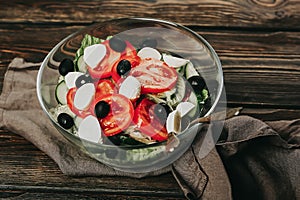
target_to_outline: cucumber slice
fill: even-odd
[[[77,63],[77,70],[80,72],[86,73],[87,69],[87,66],[85,62],[84,63],[83,55],[82,55],[78,58]]]
[[[173,95],[176,91],[176,87],[174,87],[174,88],[165,92],[158,93],[155,95],[159,98],[167,98],[167,96],[169,96]]]
[[[188,79],[193,76],[199,76],[199,74],[195,68],[194,67],[192,63],[193,62],[189,62],[186,66],[186,79]]]
[[[189,95],[188,102],[189,102],[195,105],[195,108],[188,113],[188,116],[192,118],[195,117],[196,114],[199,108],[198,101],[196,94],[193,92],[191,92],[190,97]]]
[[[185,64],[184,66],[182,66],[178,68],[176,68],[177,73],[182,76],[185,76],[186,66]]]
[[[184,97],[186,90],[185,92],[186,88],[185,81],[181,76],[178,76],[177,84],[176,87],[176,91],[175,93],[171,95],[166,97],[167,98],[167,102],[171,107],[175,106],[179,103],[181,102]]]
[[[67,94],[69,89],[68,88],[65,82],[66,81],[61,81],[56,87],[55,92],[55,96],[58,103],[63,105],[67,104]]]

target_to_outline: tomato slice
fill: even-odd
[[[67,94],[67,104],[71,111],[78,116],[82,118],[84,118],[89,115],[91,114],[91,112],[88,108],[88,110],[78,110],[74,105],[74,100],[75,94],[77,90],[77,88],[75,87],[70,89],[69,90]]]
[[[125,59],[132,60],[132,65],[138,65],[133,62],[134,60],[138,60],[139,58],[137,55],[136,49],[132,46],[130,42],[126,41],[125,40],[126,46],[126,47],[124,51],[120,53],[115,51],[111,49],[109,43],[109,39],[101,43],[106,46],[107,53],[103,60],[99,63],[97,67],[93,69],[89,67],[88,68],[89,74],[90,72],[91,77],[96,78],[106,78],[111,76],[112,75],[111,73],[112,69],[115,64],[115,63],[119,63],[120,60]],[[124,57],[121,59],[119,58]]]
[[[109,114],[105,117],[99,120],[100,125],[103,131],[106,136],[112,136],[117,134],[128,128],[132,121],[132,120],[134,113],[133,105],[132,105],[131,101],[124,96],[119,94],[108,94],[106,95],[97,97],[94,102],[92,106],[93,109],[99,101],[104,101],[108,103],[110,106],[110,110]]]
[[[122,60],[128,60],[131,64],[131,69],[135,67],[140,64],[141,59],[137,54],[136,49],[127,41],[125,41],[127,46],[126,47],[119,60],[116,62],[115,63],[112,69],[112,76],[113,80],[117,83],[120,82],[121,76],[118,74],[117,69],[118,63]]]
[[[141,61],[140,57],[136,55],[137,56],[129,55],[131,56],[124,55],[126,56],[122,56],[114,65],[112,69],[112,77],[115,82],[118,83],[122,82],[121,79],[122,77],[118,74],[117,69],[117,67],[120,61],[123,60],[128,60],[131,64],[131,69],[134,68],[139,65],[140,61]]]
[[[149,136],[153,139],[159,141],[163,141],[167,139],[168,138],[168,134],[166,129],[164,125],[165,122],[162,123],[154,114],[154,107],[155,103],[152,101],[146,98],[144,98],[136,108],[134,112],[134,116],[133,120],[134,122],[143,133]]]
[[[103,96],[107,94],[113,94],[114,92],[115,85],[113,84],[111,80],[107,79],[101,79],[97,82],[95,82],[96,93],[95,96],[96,100],[99,96]]]
[[[133,45],[128,41],[125,41],[126,45],[126,47],[124,51],[122,52],[122,56],[133,57],[137,56],[137,52]]]
[[[130,74],[135,77],[140,81],[142,86],[141,91],[143,93],[158,93],[166,91],[172,89],[176,84],[177,79],[178,77],[177,73],[175,69],[170,67],[165,63],[162,61],[156,59],[146,58],[148,59],[143,59],[139,65],[133,69],[131,70]]]
[[[111,76],[111,73],[112,67],[116,61],[120,58],[121,54],[121,53],[114,51],[110,48],[109,44],[109,40],[107,40],[101,43],[106,46],[107,53],[106,54],[106,55],[100,63],[93,69],[90,67],[88,67],[88,71],[92,78],[106,78]]]

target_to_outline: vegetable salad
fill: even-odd
[[[60,75],[55,93],[59,105],[51,110],[53,116],[62,127],[83,139],[96,143],[103,143],[119,145],[129,145],[150,144],[167,140],[171,134],[179,134],[186,129],[191,121],[204,113],[203,109],[208,103],[210,98],[205,81],[195,69],[191,61],[156,49],[157,41],[147,37],[139,47],[135,47],[128,41],[115,36],[110,36],[104,40],[90,35],[85,35],[77,52],[74,60],[64,59],[60,64],[58,68]]]

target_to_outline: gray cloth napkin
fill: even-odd
[[[156,176],[164,173],[171,172],[185,195],[189,199],[234,199],[281,199],[285,197],[292,199],[300,198],[299,191],[300,186],[297,178],[300,174],[299,167],[299,138],[300,120],[290,121],[282,121],[265,123],[259,120],[244,116],[235,117],[225,121],[224,129],[219,142],[206,157],[202,157],[200,151],[203,140],[201,132],[207,132],[209,127],[211,132],[218,124],[212,126],[203,126],[190,148],[176,161],[171,165],[160,170],[142,174],[122,172],[109,167],[87,156],[66,139],[56,130],[40,107],[36,95],[36,77],[40,64],[24,62],[22,58],[15,58],[9,66],[4,81],[0,102],[0,126],[22,136],[47,154],[56,162],[63,173],[72,176],[126,176],[136,178],[148,176]]]
[[[232,187],[233,199],[300,199],[300,119],[288,121],[283,120],[279,121],[265,122],[246,116],[240,116],[226,120],[223,131],[222,139],[217,143],[217,149],[222,159],[227,171]]]

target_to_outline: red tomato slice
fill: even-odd
[[[82,111],[77,109],[74,105],[74,99],[77,88],[76,87],[69,89],[69,90],[67,94],[67,104],[71,111],[78,116],[82,118],[84,118],[92,113],[91,112],[90,110],[84,110]]]
[[[144,98],[136,108],[134,112],[134,116],[133,120],[134,122],[139,128],[143,133],[149,136],[153,139],[159,141],[163,141],[167,139],[168,138],[168,134],[166,129],[164,125],[164,123],[160,122],[160,120],[155,117],[154,112],[154,107],[155,103],[146,98]]]
[[[101,43],[106,46],[107,53],[103,60],[99,63],[97,67],[93,69],[89,67],[88,66],[88,70],[90,74],[93,78],[106,78],[111,76],[111,71],[114,65],[120,61],[120,57],[124,57],[123,59],[127,58],[132,57],[132,59],[138,60],[136,49],[127,41],[125,41],[126,45],[126,47],[124,51],[120,53],[121,52],[117,52],[111,49],[109,44],[109,40],[107,40]],[[138,64],[132,63],[132,65],[136,65]]]
[[[170,67],[165,63],[162,61],[154,59],[148,58],[150,59],[145,59],[141,61],[141,62],[138,66],[131,70],[130,74],[135,77],[141,82],[142,86],[141,92],[144,93],[158,93],[166,91],[172,89],[176,84],[177,79],[178,77],[177,73],[175,69]]]
[[[126,45],[126,47],[124,51],[123,50],[122,55],[118,61],[116,62],[115,63],[112,69],[112,77],[113,79],[116,83],[119,82],[119,81],[121,77],[117,72],[117,67],[118,63],[122,60],[128,60],[131,64],[131,68],[138,66],[141,60],[139,56],[137,56],[137,54],[136,50],[129,41],[125,41]]]
[[[112,136],[117,134],[121,132],[127,128],[131,124],[134,113],[133,105],[132,104],[129,99],[128,100],[125,96],[118,94],[108,94],[103,96],[99,96],[95,101],[92,106],[93,109],[99,101],[104,101],[108,103],[110,106],[110,110],[109,114],[105,117],[99,120],[100,125],[103,131],[106,136]]]
[[[109,45],[109,41],[107,40],[102,43],[102,44],[106,46],[106,48],[107,52],[105,57],[103,59],[98,65],[98,66],[93,69],[90,67],[88,67],[88,71],[93,78],[106,78],[111,76],[111,73],[112,67],[116,61],[120,58],[121,54],[112,50],[111,49]]]
[[[132,44],[128,41],[125,41],[126,45],[126,47],[124,51],[122,52],[122,56],[133,57],[137,56],[137,54],[136,50]]]
[[[115,82],[118,83],[122,82],[121,80],[120,82],[121,76],[118,74],[117,69],[118,63],[122,60],[128,60],[131,64],[131,69],[134,68],[139,65],[139,64],[141,60],[139,56],[133,54],[129,56],[127,55],[121,56],[121,57],[114,65],[112,69],[112,77]]]
[[[107,79],[101,79],[97,82],[95,82],[96,93],[95,96],[96,100],[99,96],[103,96],[107,94],[113,94],[114,92],[115,85],[113,84],[111,80]]]

